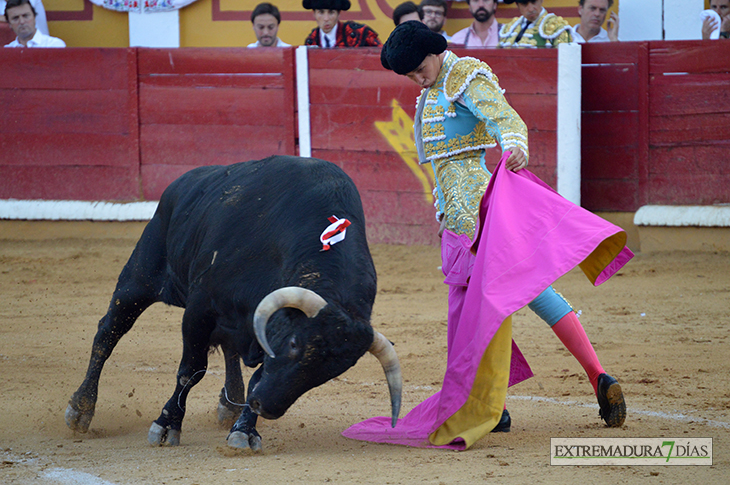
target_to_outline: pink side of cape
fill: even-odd
[[[445,231],[442,241],[442,260],[446,283],[450,285],[449,299],[448,346],[447,370],[441,390],[414,408],[391,429],[389,417],[372,418],[349,427],[342,435],[353,439],[421,447],[433,447],[427,438],[466,402],[482,357],[492,338],[503,321],[535,298],[552,283],[587,258],[602,241],[623,230],[563,198],[528,170],[513,173],[504,167],[508,151],[500,161],[484,195],[480,209],[480,223],[473,246],[476,256],[471,253],[472,244],[469,238]],[[509,386],[533,376],[531,370],[513,341]],[[633,255],[627,247],[605,268],[596,282],[600,284],[620,269]],[[438,448],[464,449],[464,441],[457,440]]]

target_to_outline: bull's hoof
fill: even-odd
[[[148,441],[151,446],[162,446],[166,445],[171,446],[178,446],[180,443],[180,439],[181,431],[172,429],[165,428],[154,422],[153,421],[148,433]]]
[[[235,431],[230,433],[227,439],[227,445],[232,448],[243,449],[250,448],[253,452],[260,451],[262,448],[261,437],[256,434],[250,434],[250,435],[240,431]]]
[[[217,416],[219,424],[227,429],[231,428],[241,414],[242,408],[235,410],[233,410],[223,404],[219,402],[217,410]]]
[[[65,422],[69,428],[76,432],[83,433],[87,432],[94,415],[93,409],[91,412],[82,412],[77,410],[69,403],[65,413]]]

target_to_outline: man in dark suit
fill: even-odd
[[[350,21],[340,22],[339,18],[340,12],[348,10],[351,4],[349,0],[303,0],[302,7],[313,11],[318,27],[313,29],[305,41],[305,45],[327,48],[378,46],[382,45],[376,32],[366,25]]]

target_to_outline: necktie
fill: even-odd
[[[331,47],[329,37],[325,35],[324,37],[325,43],[325,48],[329,48]]]
[[[524,22],[524,23],[521,30],[517,36],[515,40],[515,43],[519,42],[523,36],[525,32],[531,23],[532,22]]]

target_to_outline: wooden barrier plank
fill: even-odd
[[[139,99],[140,119],[141,125],[154,124],[179,124],[183,125],[194,124],[245,125],[253,124],[267,126],[282,125],[285,121],[284,110],[291,108],[284,105],[283,90],[240,89],[234,88],[200,89],[181,87],[153,87],[141,85]]]
[[[635,147],[626,146],[620,147],[607,145],[599,147],[583,147],[581,154],[581,177],[583,181],[597,179],[638,179],[638,156]]]
[[[381,151],[392,151],[393,149],[375,125],[376,122],[390,122],[392,118],[392,108],[386,105],[357,107],[333,105],[311,105],[310,110],[312,146],[321,149],[339,149]],[[353,120],[353,113],[357,114]]]
[[[657,75],[664,73],[726,73],[730,72],[727,60],[730,56],[730,47],[727,43],[710,40],[704,41],[649,42],[650,64],[650,74]]]
[[[268,89],[284,89],[284,76],[280,73],[261,73],[249,74],[245,73],[223,74],[213,73],[215,74],[156,74],[140,76],[139,81],[141,86],[150,87],[176,87],[199,88],[239,88]]]
[[[587,43],[581,45],[582,59],[583,66],[590,64],[636,64],[640,55],[640,50],[648,43],[644,42],[622,42],[618,43]]]
[[[104,90],[78,90],[0,89],[0,103],[3,107],[4,114],[0,119],[0,132],[79,133],[124,133],[128,130],[127,117],[128,90],[124,89]]]
[[[0,132],[0,147],[2,147],[2,165],[22,165],[47,167],[58,166],[105,166],[130,167],[137,171],[138,150],[128,135],[111,133],[107,134],[99,133],[64,133],[54,132],[40,133],[28,132],[16,133]]]
[[[651,175],[649,182],[649,197],[653,204],[666,205],[710,205],[722,203],[730,203],[730,196],[727,189],[730,179],[726,177],[719,177],[715,174],[701,173],[691,173],[683,177],[666,175]]]
[[[611,147],[615,149],[636,149],[638,145],[638,111],[628,112],[582,112],[581,139],[582,150],[595,147]]]
[[[598,179],[586,180],[582,181],[581,194],[581,205],[585,208],[592,211],[610,211],[633,212],[637,210],[641,205],[638,200],[639,188],[638,180],[634,178],[630,179],[618,180],[613,179],[607,180]]]
[[[695,144],[706,144],[712,142],[723,142],[730,139],[730,112],[705,114],[669,116],[651,116],[650,146],[665,146]]]
[[[283,127],[208,125],[143,125],[140,135],[141,155],[142,166],[149,164],[162,165],[184,165],[189,166],[215,164],[223,165],[263,158],[276,154],[287,154],[287,145],[284,139],[286,131]]]
[[[711,74],[707,75],[693,75],[665,76],[662,80],[653,79],[650,88],[650,113],[654,116],[717,113],[730,113],[730,93],[728,89],[728,83],[730,79],[730,72],[726,75]]]
[[[425,202],[433,198],[431,194],[433,176],[430,164],[423,165],[415,168],[418,172],[414,172],[399,155],[393,152],[385,153],[361,152],[351,153],[352,157],[337,159],[337,164],[356,181],[359,189],[364,190],[409,192],[421,194]],[[324,156],[331,156],[324,151],[317,151]],[[428,181],[428,188],[424,187],[422,180]]]
[[[20,166],[0,165],[0,198],[44,199],[54,200],[126,201],[139,199],[139,189],[138,174],[135,167],[125,166],[94,166],[28,165]]]
[[[409,104],[415,105],[415,100],[420,92],[417,85],[403,76],[398,76],[386,71],[319,70],[310,69],[310,104],[344,104],[366,106],[389,104],[392,99],[404,100]]]
[[[636,65],[597,65],[593,66],[583,66],[582,71],[583,94],[581,107],[582,111],[617,111],[638,110],[638,89],[630,89],[638,85],[638,70]]]
[[[99,48],[49,49],[9,49],[0,49],[0,63],[3,67],[0,77],[0,89],[19,89],[80,90],[111,89],[127,89],[127,49]]]
[[[139,74],[143,76],[155,73],[160,74],[194,74],[239,73],[278,73],[289,66],[285,65],[285,51],[293,48],[254,49],[238,48],[192,48],[178,49],[168,48],[162,49],[138,48],[139,64]]]
[[[663,148],[652,147],[651,154],[650,176],[659,175],[679,179],[692,176],[696,174],[717,176],[730,182],[730,171],[728,171],[728,155],[730,151],[730,144],[727,140],[721,143],[715,143],[702,146],[674,146]],[[729,184],[724,190],[730,195]]]
[[[201,163],[185,165],[185,164],[176,165],[147,163],[142,165],[141,172],[143,198],[147,200],[159,200],[165,189],[175,180],[180,176],[188,171],[203,165],[212,165],[216,163]]]

